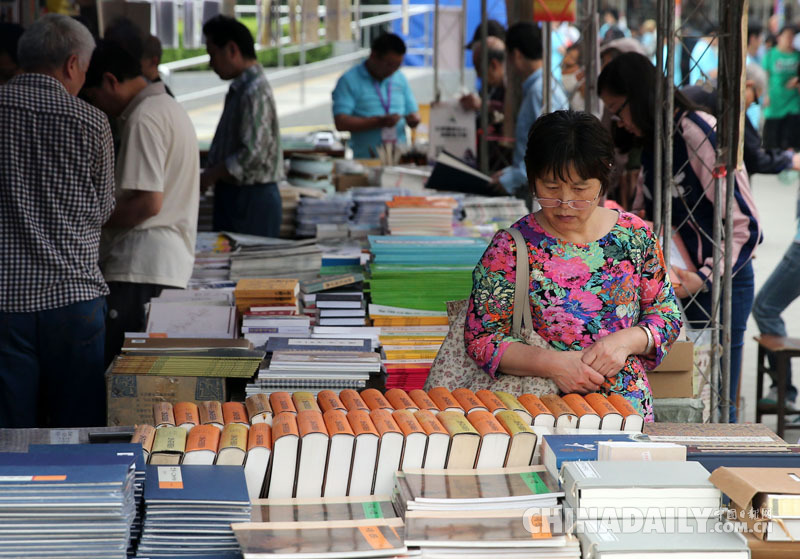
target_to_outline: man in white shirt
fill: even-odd
[[[199,195],[199,153],[194,128],[184,109],[166,92],[163,83],[149,83],[142,74],[141,63],[113,42],[102,42],[93,54],[83,94],[95,105],[117,121],[120,134],[120,143],[115,170],[116,180],[116,209],[104,226],[100,250],[100,264],[111,292],[107,298],[108,312],[106,323],[106,363],[110,362],[120,350],[126,331],[142,331],[145,325],[144,304],[167,288],[185,288],[192,273],[197,226]]]

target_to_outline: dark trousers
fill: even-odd
[[[105,425],[106,417],[103,357],[105,334],[104,322],[106,310],[105,297],[99,297],[58,308],[32,312],[0,312],[0,428],[65,427],[88,427]]]
[[[754,274],[752,264],[749,260],[732,279],[731,308],[730,380],[731,422],[737,422],[737,416],[735,407],[742,366],[742,355],[746,325],[754,301]],[[685,308],[685,314],[692,328],[702,328],[706,326],[711,309],[711,294],[710,289],[707,293],[700,293],[695,301]]]
[[[144,332],[146,324],[145,304],[155,297],[159,296],[166,287],[162,285],[121,282],[108,282],[110,293],[107,297],[107,304],[108,310],[106,320],[105,351],[105,366],[107,367],[119,353],[124,342],[125,332]]]
[[[279,237],[282,215],[282,208],[279,190],[276,183],[271,183],[244,185],[235,185],[219,181],[215,186],[214,194],[213,227],[214,231],[224,231],[270,237]]]

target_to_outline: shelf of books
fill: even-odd
[[[167,290],[149,302],[146,331],[128,333],[121,352],[107,370],[108,426],[95,428],[0,430],[0,557],[90,557],[295,558],[416,557],[446,559],[517,557],[607,559],[800,558],[800,447],[786,443],[763,425],[715,425],[704,423],[648,423],[624,397],[611,394],[531,394],[425,386],[431,366],[448,332],[447,302],[469,297],[473,269],[493,233],[527,213],[520,200],[391,188],[353,187],[348,193],[297,201],[300,239],[269,239],[237,234],[199,234],[194,274],[187,290]],[[693,379],[694,360],[704,348],[680,341],[651,378],[658,418],[659,400],[703,402],[703,388]]]

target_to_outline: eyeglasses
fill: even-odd
[[[598,193],[592,200],[564,200],[553,198],[541,198],[536,195],[536,199],[543,208],[555,208],[561,206],[562,204],[566,204],[571,208],[577,210],[586,210],[592,207],[592,205],[600,196],[599,190]]]
[[[622,120],[621,113],[625,108],[628,104],[629,100],[626,98],[623,104],[613,113],[612,118],[618,120]]]

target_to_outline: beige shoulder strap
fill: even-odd
[[[516,247],[516,282],[514,300],[514,311],[512,321],[512,335],[519,338],[523,327],[529,329],[533,328],[532,318],[529,300],[530,278],[530,267],[528,255],[527,244],[521,232],[517,229],[510,227],[504,230],[509,233],[514,240]],[[517,304],[520,302],[524,302],[524,304]]]

